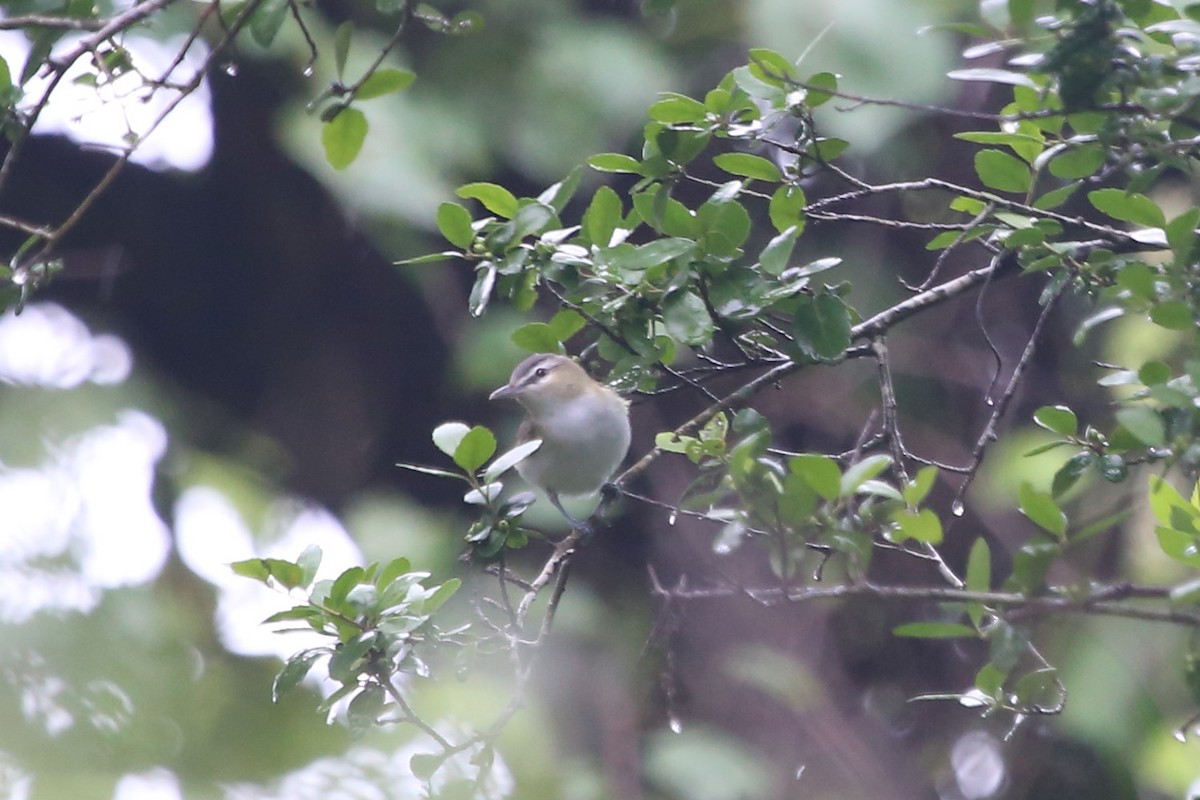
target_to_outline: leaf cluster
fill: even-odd
[[[411,715],[403,706],[394,678],[400,675],[426,677],[431,673],[426,655],[439,648],[461,645],[467,626],[444,629],[433,623],[433,614],[455,594],[462,582],[455,578],[434,586],[425,585],[431,573],[414,570],[407,558],[349,568],[333,579],[315,580],[322,556],[320,547],[308,546],[295,561],[271,558],[255,558],[232,563],[233,572],[292,594],[302,594],[304,601],[268,617],[263,624],[297,623],[278,632],[310,631],[328,639],[328,644],[307,648],[292,655],[275,678],[272,695],[275,700],[301,683],[319,661],[324,661],[323,673],[340,686],[325,699],[321,709],[329,710],[345,700],[347,720],[352,729],[361,732],[387,718],[403,718]]]

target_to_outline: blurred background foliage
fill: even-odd
[[[460,499],[437,481],[394,469],[395,461],[435,462],[429,431],[446,418],[508,423],[484,398],[521,356],[507,336],[522,320],[498,310],[475,322],[464,313],[472,275],[457,264],[393,268],[392,261],[439,249],[433,213],[461,182],[488,180],[533,194],[597,151],[621,151],[635,141],[657,92],[701,93],[758,45],[842,76],[841,88],[860,95],[967,108],[988,106],[987,86],[946,80],[964,44],[956,34],[922,29],[978,17],[976,3],[938,0],[679,0],[672,14],[643,16],[634,0],[480,0],[443,9],[480,11],[487,24],[471,36],[443,37],[414,29],[393,60],[420,76],[409,91],[361,103],[372,128],[362,155],[345,171],[330,170],[320,146],[319,120],[304,109],[333,71],[327,54],[305,78],[308,51],[298,28],[285,25],[270,52],[245,43],[231,68],[210,76],[212,154],[197,172],[128,169],[70,239],[61,276],[20,316],[0,319],[0,797],[22,798],[406,798],[420,795],[407,760],[423,746],[411,729],[373,730],[358,738],[313,712],[316,685],[273,706],[268,689],[280,655],[302,646],[261,631],[256,624],[281,603],[224,566],[255,554],[289,557],[318,542],[331,569],[404,555],[440,580],[474,575],[462,563]],[[947,643],[893,639],[894,611],[866,601],[768,611],[748,601],[661,609],[649,597],[646,564],[672,576],[706,561],[707,539],[649,509],[630,507],[580,561],[527,707],[503,735],[492,794],[536,798],[966,798],[1183,797],[1200,791],[1197,745],[1169,735],[1191,713],[1181,675],[1179,631],[1108,621],[1054,620],[1050,650],[1073,694],[1062,717],[1032,720],[1015,730],[956,706],[906,702],[914,694],[970,686],[977,654]],[[990,368],[971,299],[891,339],[897,383],[912,448],[953,462],[976,437]],[[971,176],[970,149],[949,138],[956,123],[934,114],[844,102],[822,122],[851,143],[852,170],[875,177]],[[760,402],[796,448],[852,441],[876,399],[866,365],[807,369]],[[924,275],[931,258],[912,236],[827,227],[804,239],[815,254],[843,256],[861,310],[899,299],[894,277]],[[104,169],[108,156],[53,135],[33,140],[5,203],[47,212],[70,207]],[[1046,484],[1058,462],[1021,457],[1039,436],[1032,429],[988,457],[967,520],[1013,550],[1027,534],[1011,501],[1021,479]],[[1061,313],[1014,419],[1047,402],[1103,410],[1094,372],[1070,340],[1088,309],[1078,302]],[[422,715],[464,726],[486,723],[506,697],[503,665],[483,661],[452,680],[412,686]],[[1144,580],[1167,580],[1174,569],[1139,546],[1153,524],[1137,518],[1081,556],[1095,575],[1130,568]],[[995,288],[983,310],[1003,354],[1014,357],[1037,313],[1036,288],[1018,283]],[[333,0],[317,4],[329,26],[356,20],[348,72],[363,68],[388,34],[389,21],[368,2]],[[1124,322],[1083,345],[1098,360],[1137,364],[1172,344]],[[658,400],[634,405],[635,454],[693,409]],[[677,497],[688,477],[664,463],[646,478],[651,496]],[[164,37],[189,29],[195,9],[177,4],[157,32]]]

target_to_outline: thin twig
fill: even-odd
[[[1032,333],[1001,397],[996,401],[991,414],[972,451],[970,468],[964,480],[957,490],[953,503],[954,508],[961,506],[965,494],[975,477],[991,442],[995,440],[998,423],[1003,417],[1032,359],[1051,311],[1064,290],[1067,283],[1063,282],[1055,286],[1042,309]]]
[[[666,599],[696,601],[750,595],[763,605],[774,605],[782,603],[859,597],[910,602],[929,601],[943,603],[977,603],[983,605],[1027,610],[1043,614],[1056,613],[1077,613],[1137,619],[1200,628],[1200,615],[1174,608],[1148,608],[1117,600],[1097,600],[1090,597],[1074,597],[1064,588],[1057,594],[1027,596],[1016,592],[974,591],[959,588],[883,585],[867,583],[855,583],[830,586],[789,587],[785,592],[777,586],[749,589],[727,586],[664,589],[661,585],[652,588],[653,593]],[[1169,587],[1136,587],[1138,597],[1164,599],[1170,595]]]

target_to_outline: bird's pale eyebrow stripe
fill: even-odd
[[[530,363],[525,370],[519,381],[520,385],[527,385],[533,383],[539,379],[535,371],[542,366],[549,370],[553,369],[556,365],[554,358],[549,354],[544,357],[535,360]]]

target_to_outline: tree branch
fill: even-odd
[[[652,586],[652,593],[667,600],[692,601],[747,596],[764,605],[777,605],[782,603],[862,597],[903,602],[946,602],[977,603],[987,606],[1024,610],[1031,614],[1072,613],[1128,618],[1200,628],[1200,614],[1171,608],[1150,608],[1132,604],[1123,599],[1104,599],[1110,597],[1122,598],[1163,599],[1169,598],[1170,588],[1121,585],[1104,588],[1088,596],[1073,597],[1069,588],[1052,588],[1049,595],[1028,596],[1013,592],[981,591],[944,587],[878,585],[869,583],[858,583],[819,587],[791,587],[784,589],[774,586],[757,589],[726,586],[699,588]]]

